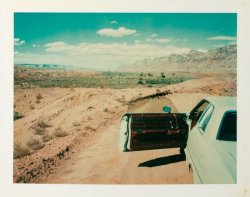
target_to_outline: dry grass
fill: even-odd
[[[106,108],[102,111],[104,112],[108,112],[109,111],[108,108]]]
[[[95,129],[93,127],[89,126],[85,126],[85,130],[95,131]]]
[[[48,124],[42,120],[39,120],[37,123],[37,124],[34,129],[35,129],[35,130],[34,134],[37,135],[44,135],[46,131],[46,127],[47,128],[52,126],[49,124]]]
[[[31,149],[36,150],[42,149],[45,145],[42,141],[36,138],[31,138],[27,143],[27,147],[28,145]]]
[[[34,109],[36,108],[32,105],[31,104],[30,109]]]
[[[34,134],[37,135],[44,135],[46,131],[45,128],[42,128],[38,126],[35,126],[35,129]]]
[[[39,100],[43,98],[41,94],[39,92],[36,96],[36,99]]]
[[[88,121],[92,120],[92,117],[90,116],[88,116],[87,120],[88,118]]]
[[[81,123],[77,122],[75,122],[72,124],[74,127],[81,126]]]
[[[68,135],[69,134],[65,131],[61,129],[63,128],[59,127],[57,127],[54,132],[55,133],[53,133],[55,137],[64,137]]]
[[[43,142],[47,142],[51,140],[53,138],[52,135],[51,135],[48,133],[47,133],[43,135],[42,138]]]
[[[74,130],[79,131],[83,130],[79,127],[78,127]]]
[[[42,120],[39,120],[37,124],[37,126],[41,128],[46,128],[51,127],[53,126],[47,123]]]
[[[30,154],[30,152],[28,148],[24,146],[22,146],[20,142],[15,142],[14,145],[14,156],[13,154],[14,159],[16,159],[26,156]]]
[[[42,96],[39,92],[36,96],[36,103],[38,104],[42,101],[40,101],[43,97]]]

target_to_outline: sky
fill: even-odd
[[[187,53],[191,50],[197,50],[203,52],[227,45],[236,44],[237,40],[237,14],[233,13],[14,13],[14,62],[17,63],[70,65],[97,70],[115,70],[120,66],[124,66],[144,59],[167,56],[173,53],[178,54],[183,54]]]

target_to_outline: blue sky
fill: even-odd
[[[125,65],[142,59],[166,56],[172,53],[184,54],[191,50],[198,50],[204,52],[208,50],[231,44],[236,44],[237,30],[237,15],[233,13],[216,13],[211,14],[197,13],[139,13],[15,13],[14,18],[14,34],[15,56],[15,63],[30,63],[74,65],[81,67],[92,68],[100,70],[112,70],[121,65]]]

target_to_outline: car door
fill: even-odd
[[[189,135],[186,149],[189,151],[185,151],[187,156],[187,160],[192,163],[191,164],[192,170],[194,174],[194,181],[197,183],[203,182],[205,178],[211,175],[207,173],[207,168],[209,168],[211,164],[211,160],[213,159],[213,151],[212,146],[210,142],[210,138],[207,137],[207,133],[206,129],[210,119],[213,113],[214,108],[213,105],[204,103],[201,107],[202,108],[207,107],[203,111],[199,119],[190,132]]]
[[[129,113],[124,115],[121,125],[119,133],[120,144],[121,150],[126,151],[131,151],[146,150],[166,148],[185,147],[188,134],[188,125],[186,122],[187,114],[177,113]],[[127,126],[123,125],[126,124]],[[123,135],[123,137],[120,136]]]

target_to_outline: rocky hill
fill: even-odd
[[[150,72],[183,71],[226,71],[235,72],[237,69],[237,45],[229,45],[223,47],[207,51],[209,52],[203,53],[195,50],[191,50],[188,54],[172,54],[168,56],[163,57],[159,57],[151,59],[145,59],[126,66],[120,66],[118,70],[120,71],[135,72]]]

